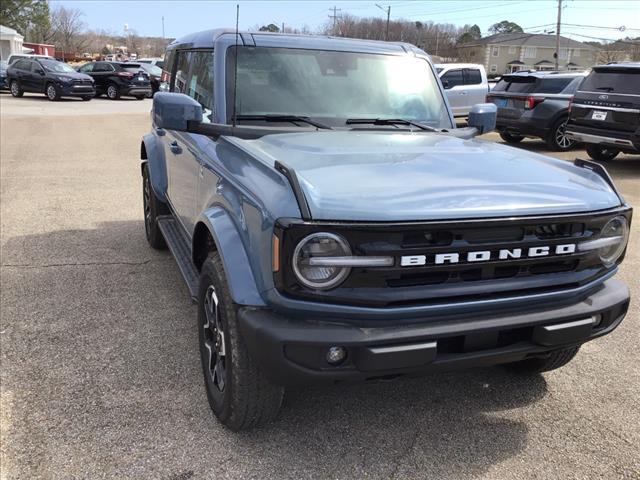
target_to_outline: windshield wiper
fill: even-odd
[[[439,130],[433,127],[425,125],[415,122],[404,119],[396,119],[374,118],[354,118],[352,119],[347,119],[345,123],[348,125],[359,124],[386,125],[404,125],[416,127],[422,130],[437,132]]]
[[[332,130],[332,127],[322,123],[312,120],[308,117],[304,116],[288,115],[267,114],[265,115],[238,115],[236,120],[262,120],[268,122],[303,122],[320,129],[327,129]]]

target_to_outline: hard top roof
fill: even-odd
[[[604,65],[598,65],[593,67],[594,70],[601,71],[611,69],[611,70],[630,69],[635,70],[640,69],[640,62],[614,62]]]
[[[260,32],[238,31],[238,44],[242,45],[297,48],[306,49],[326,49],[375,53],[394,53],[399,54],[409,52],[421,52],[418,48],[408,43],[356,39],[318,35],[304,35],[284,33]],[[167,49],[180,48],[212,48],[217,40],[223,36],[235,37],[235,30],[222,28],[196,32],[174,40]]]
[[[528,77],[545,78],[570,77],[572,78],[582,76],[586,76],[588,72],[586,71],[522,71],[502,75],[502,78],[509,77]]]

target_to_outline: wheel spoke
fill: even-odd
[[[205,363],[211,383],[220,391],[224,391],[226,379],[225,358],[225,342],[222,323],[218,313],[218,298],[214,288],[211,284],[208,288],[204,298],[204,324],[202,325],[204,337],[204,345],[207,352],[207,357]]]
[[[217,386],[220,391],[224,391],[226,374],[224,363],[224,359],[219,357],[214,368],[214,382]]]
[[[214,354],[215,354],[213,345],[211,341],[207,339],[204,343],[205,348],[207,352],[207,360],[206,364],[208,369],[210,373],[211,376],[212,372],[213,374],[212,369],[214,365]]]

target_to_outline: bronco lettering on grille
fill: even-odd
[[[543,257],[553,255],[563,255],[575,253],[576,249],[576,244],[564,244],[553,246],[537,246],[524,249],[520,248],[506,249],[502,249],[494,251],[488,250],[470,251],[465,254],[455,252],[434,254],[431,259],[433,264],[437,265],[448,264],[455,264],[464,261],[471,263],[488,261]],[[427,264],[428,255],[408,255],[401,257],[400,265],[404,267],[415,266],[423,266]]]

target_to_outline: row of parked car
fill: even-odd
[[[611,160],[621,152],[638,152],[640,141],[640,63],[617,63],[595,67],[590,71],[522,71],[502,76],[494,85],[490,86],[483,66],[476,64],[434,64],[453,114],[457,118],[466,118],[472,106],[484,101],[495,104],[498,109],[496,128],[502,139],[510,144],[516,144],[527,138],[539,138],[545,141],[549,149],[556,151],[568,151],[579,143],[585,143],[587,152],[592,158],[601,161]]]
[[[496,128],[503,140],[513,145],[527,137],[543,138],[551,150],[562,151],[571,149],[578,143],[585,143],[588,155],[595,160],[606,161],[615,158],[620,152],[635,153],[640,152],[640,63],[630,62],[595,66],[588,72],[520,72],[504,76],[487,95],[487,101],[496,104],[498,111]]]
[[[149,62],[116,62],[100,61],[87,63],[75,69],[68,64],[45,56],[23,56],[19,58],[11,58],[8,64],[3,67],[4,73],[0,79],[0,87],[8,88],[14,97],[22,97],[25,92],[42,93],[52,102],[64,97],[78,97],[87,102],[96,96],[106,95],[110,99],[116,100],[123,96],[130,96],[141,100],[154,94],[159,88],[162,71],[160,67]]]

